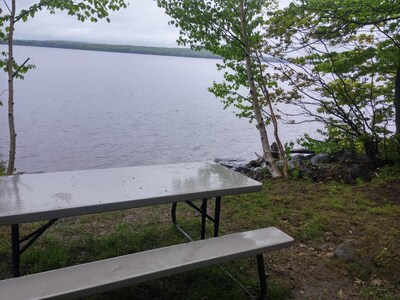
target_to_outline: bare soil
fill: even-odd
[[[326,184],[316,184],[306,185],[303,191],[303,205],[315,208],[314,212],[323,213],[329,217],[329,223],[320,237],[310,239],[300,236],[293,247],[281,253],[271,255],[269,266],[271,270],[271,275],[289,284],[293,299],[400,299],[400,193],[400,179],[379,183],[370,183],[360,186],[348,186],[341,190],[343,200],[355,202],[362,200],[351,209],[345,205],[341,212],[322,203],[318,209],[314,207],[318,198],[306,196],[312,194],[321,194],[332,193],[332,189],[326,190]],[[343,243],[348,243],[354,251],[354,258],[350,260],[334,257],[334,252]],[[290,232],[297,232],[296,227],[306,220],[288,217],[286,230]],[[269,191],[273,193],[287,191],[290,187],[290,182],[276,182]],[[285,197],[282,193],[279,197]]]

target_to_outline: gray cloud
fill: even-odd
[[[169,17],[164,13],[163,9],[158,8],[154,0],[129,0],[130,4],[127,9],[122,10],[118,12],[114,12],[110,15],[111,23],[108,23],[104,20],[95,23],[87,22],[83,23],[61,12],[51,15],[46,11],[39,12],[34,19],[31,19],[26,22],[20,22],[16,23],[15,39],[22,39],[45,40],[64,40],[103,43],[155,46],[175,47],[178,36],[178,29],[168,25]],[[28,8],[29,4],[37,2],[37,0],[27,0],[25,1],[17,1],[18,9]],[[280,6],[286,6],[291,0],[280,0]],[[0,5],[4,6],[2,0]]]
[[[45,11],[39,12],[34,19],[31,19],[26,22],[17,22],[15,34],[16,39],[61,40],[67,40],[91,42],[138,45],[161,46],[177,46],[176,41],[178,35],[178,31],[175,27],[167,25],[169,18],[165,15],[163,10],[157,7],[156,2],[151,0],[131,0],[128,8],[117,12],[112,12],[110,16],[111,22],[109,23],[103,20],[97,23],[85,22],[83,23],[68,15],[62,12],[57,12],[54,16]]]

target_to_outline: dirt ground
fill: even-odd
[[[400,299],[400,199],[400,180],[398,179],[376,184],[368,184],[360,186],[349,186],[343,196],[351,199],[352,194],[364,197],[363,201],[368,203],[366,208],[363,204],[354,205],[354,212],[345,207],[341,213],[331,213],[326,206],[321,207],[330,217],[331,221],[328,230],[324,232],[321,238],[311,239],[297,238],[294,246],[287,250],[269,256],[268,266],[272,275],[288,283],[294,299]],[[348,253],[343,257],[335,257],[335,250],[342,244],[346,245]],[[288,188],[287,183],[279,182],[270,191],[284,191]],[[287,227],[289,233],[296,222],[293,218],[289,217]],[[319,192],[324,190],[322,183]],[[306,189],[303,195],[311,191]],[[305,220],[298,220],[299,224]],[[306,201],[305,206],[311,203]]]

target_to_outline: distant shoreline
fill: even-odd
[[[44,41],[36,40],[14,40],[14,45],[23,46],[40,47],[55,48],[77,50],[99,51],[104,52],[126,53],[131,54],[156,55],[165,56],[185,57],[194,58],[217,59],[222,59],[221,57],[206,50],[196,51],[192,50],[189,48],[177,48],[159,47],[141,46],[125,45],[103,44],[81,42],[69,41],[43,40]],[[278,61],[271,57],[267,57],[264,61],[275,62]],[[0,41],[0,44],[5,44],[4,42]]]
[[[154,55],[185,57],[200,58],[215,59],[220,59],[222,58],[205,50],[195,51],[188,48],[177,48],[157,47],[141,46],[123,45],[103,44],[68,41],[61,41],[47,40],[43,41],[35,40],[15,40],[13,44],[20,46],[44,47],[53,48],[57,48],[77,50],[85,50],[94,51],[111,52],[135,54]]]

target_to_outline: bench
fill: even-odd
[[[256,256],[258,265],[261,289],[260,298],[265,298],[266,290],[266,282],[263,253],[284,248],[293,244],[293,238],[273,226],[261,229],[233,234],[166,247],[88,263],[25,276],[17,278],[13,278],[0,281],[0,299],[16,300],[33,299],[68,299],[91,295],[118,288],[191,270],[241,258]]]

